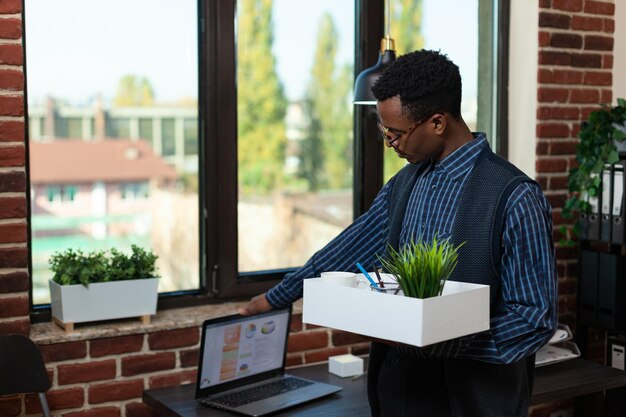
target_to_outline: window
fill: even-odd
[[[300,266],[315,252],[352,222],[353,217],[352,204],[353,159],[352,138],[352,104],[354,32],[354,3],[349,1],[336,2],[331,0],[310,2],[287,0],[270,1],[238,0],[236,14],[238,179],[238,268],[240,272],[280,269]]]
[[[177,139],[176,130],[176,126],[175,119],[171,118],[166,118],[161,120],[162,144],[161,142],[162,155],[167,157],[171,157],[175,155],[177,151],[176,146]]]
[[[198,13],[196,1],[113,0],[105,3],[84,2],[79,0],[25,0],[25,13],[28,95],[28,113],[30,117],[29,160],[31,233],[32,302],[36,306],[48,303],[49,255],[69,247],[86,251],[116,248],[128,251],[133,243],[154,250],[159,256],[160,292],[199,291],[200,272],[198,187],[183,187],[183,181],[197,184],[198,134],[190,134],[185,151],[177,142],[183,139],[173,122],[184,116],[191,121],[189,130],[197,128],[198,108]]]
[[[352,88],[355,70],[356,31],[354,18],[358,2],[344,1],[239,0],[206,5],[206,28],[207,62],[213,57],[219,57],[219,66],[207,71],[207,84],[215,86],[215,96],[207,96],[206,148],[207,232],[203,239],[218,242],[218,246],[207,251],[208,288],[221,296],[250,295],[268,289],[287,272],[300,265],[351,222],[355,215],[354,206],[355,190]],[[211,173],[219,173],[219,181],[211,181]]]
[[[48,186],[46,191],[47,197],[48,202],[52,203],[69,202],[73,201],[76,193],[76,187],[71,185],[67,185],[65,186]]]
[[[130,119],[125,117],[121,117],[115,114],[109,114],[107,119],[106,126],[106,137],[109,139],[126,138],[130,138]]]
[[[120,185],[120,189],[121,199],[124,200],[130,201],[138,199],[147,199],[149,196],[149,187],[148,182],[144,182],[140,183],[124,183]]]
[[[384,2],[377,0],[303,0],[137,1],[87,5],[78,0],[26,0],[26,14],[30,147],[33,303],[47,303],[47,258],[52,250],[77,245],[83,249],[129,246],[132,242],[153,248],[160,256],[162,305],[206,302],[207,297],[251,296],[269,288],[289,272],[300,265],[368,208],[383,182],[384,155],[376,126],[376,112],[372,107],[352,106],[351,98],[354,75],[375,62],[383,32]],[[59,212],[40,206],[41,188],[75,166],[82,181],[75,190],[76,209]],[[81,136],[58,140],[56,125]],[[111,164],[88,163],[94,148],[100,162],[111,157]],[[138,161],[148,161],[157,170],[136,169]],[[64,48],[62,39],[76,39],[76,48]],[[66,170],[57,172],[48,168],[53,160]],[[116,20],[115,28],[104,23]]]

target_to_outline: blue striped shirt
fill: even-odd
[[[551,208],[537,184],[522,183],[511,194],[505,208],[505,223],[502,234],[503,251],[501,267],[502,293],[506,308],[506,314],[491,318],[489,331],[436,344],[421,350],[421,354],[431,357],[451,357],[468,358],[497,363],[512,363],[534,352],[544,344],[556,327],[558,306],[557,293],[557,275],[552,234]],[[429,240],[436,234],[442,237],[450,236],[461,193],[480,151],[489,145],[484,135],[478,135],[476,139],[465,144],[439,162],[432,163],[417,180],[409,199],[400,239],[400,245],[418,236]],[[356,261],[368,265],[384,252],[389,228],[389,212],[387,197],[392,185],[392,180],[381,189],[370,209],[310,259],[303,267],[285,277],[281,282],[266,293],[267,300],[274,308],[290,304],[302,296],[302,279],[319,276],[322,271],[339,270],[358,272],[355,266]]]

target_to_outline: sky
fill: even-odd
[[[37,101],[48,94],[67,99],[74,103],[89,102],[89,98],[101,93],[105,97],[114,95],[119,79],[128,73],[146,76],[152,82],[158,100],[173,100],[183,97],[197,97],[197,37],[196,4],[195,0],[110,0],[104,1],[82,0],[26,0],[25,9],[27,72],[29,101]]]
[[[119,79],[126,74],[134,74],[148,78],[154,87],[157,101],[164,102],[197,96],[197,29],[195,0],[110,0],[103,2],[84,0],[26,0],[25,10],[28,93],[30,103],[41,103],[47,95],[65,99],[76,105],[89,104],[96,94],[110,100],[115,93]],[[318,22],[321,15],[327,11],[332,15],[339,30],[338,57],[341,63],[352,63],[354,45],[354,0],[274,0],[275,39],[274,52],[277,58],[277,69],[288,97],[295,100],[301,97],[306,86],[312,64]],[[477,69],[477,0],[424,0],[423,23],[426,48],[443,50],[460,68],[464,83],[464,97],[475,96]]]

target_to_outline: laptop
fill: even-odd
[[[201,404],[250,416],[261,416],[338,392],[341,387],[292,376],[284,373],[291,312],[291,307],[250,316],[235,315],[207,320],[203,323],[196,393],[196,398]]]

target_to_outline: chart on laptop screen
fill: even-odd
[[[279,315],[264,316],[256,318],[245,318],[238,322],[217,324],[206,328],[203,357],[204,357],[201,373],[200,388],[204,388],[244,377],[279,368],[282,366],[289,315],[284,313]]]

